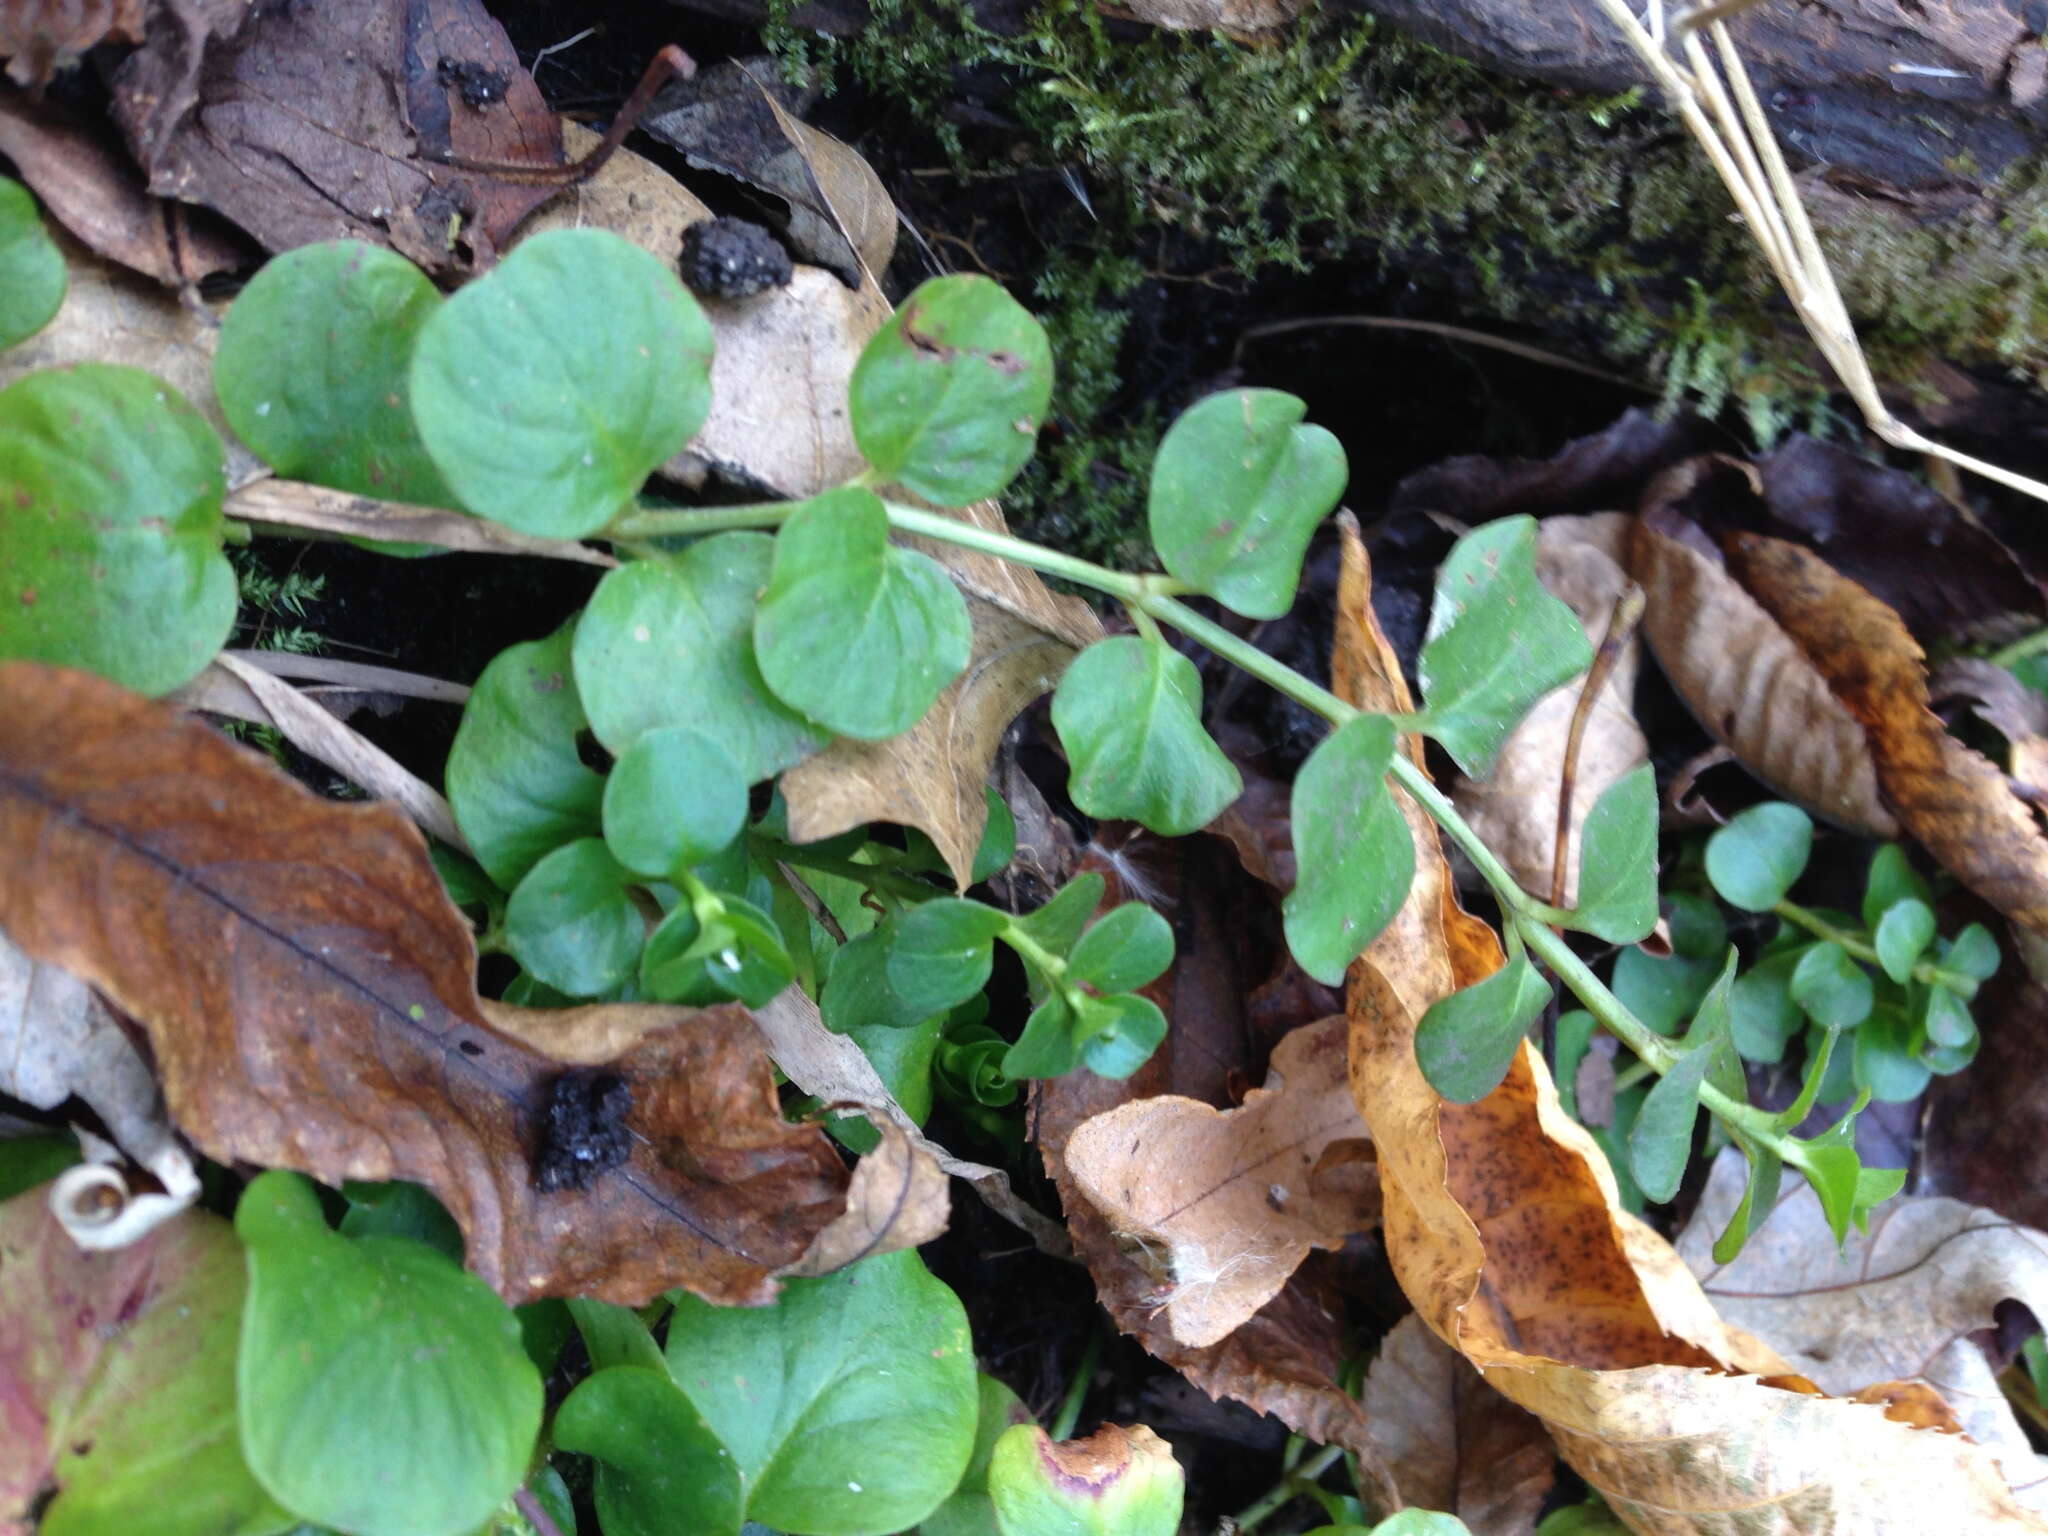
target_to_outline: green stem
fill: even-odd
[[[1239,1513],[1232,1523],[1239,1533],[1252,1532],[1272,1515],[1305,1492],[1343,1453],[1339,1446],[1324,1446],[1281,1479],[1273,1488]]]
[[[1071,1437],[1079,1420],[1100,1356],[1104,1331],[1098,1326],[1090,1331],[1080,1361],[1064,1395],[1058,1411],[1048,1429],[1049,1437],[1056,1442],[1065,1441]]]
[[[801,845],[794,845],[763,837],[754,837],[757,849],[769,860],[847,879],[874,891],[918,902],[930,900],[944,894],[940,889],[906,874],[880,866],[847,859],[814,854]]]
[[[1992,653],[1988,659],[1995,665],[2009,667],[2029,657],[2048,649],[2048,629],[2042,629],[2024,637]]]
[[[606,527],[601,536],[615,542],[698,535],[738,529],[753,529],[778,526],[802,503],[780,502],[698,509],[635,509],[621,513]]]
[[[1836,944],[1852,957],[1866,964],[1882,967],[1882,962],[1875,948],[1857,933],[1840,928],[1811,910],[1782,898],[1771,910],[1774,914],[1822,939]],[[1912,978],[1930,986],[1941,986],[1953,991],[1963,991],[1970,983],[1970,978],[1944,971],[1931,961],[1916,960],[1910,973]]]

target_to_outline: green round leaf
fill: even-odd
[[[582,763],[576,740],[587,724],[570,669],[571,623],[546,639],[509,646],[487,665],[472,690],[449,754],[444,778],[456,821],[486,872],[502,889],[512,890],[541,857],[567,841],[598,833],[604,778]]]
[[[1200,724],[1200,678],[1193,663],[1161,642],[1122,635],[1092,644],[1073,660],[1059,682],[1052,703],[1053,721],[1071,763],[1070,797],[1090,817],[1134,820],[1162,835],[1184,835],[1205,826],[1242,792],[1242,777]]]
[[[913,726],[968,663],[973,629],[964,600],[940,565],[926,555],[889,545],[887,514],[880,500],[864,489],[845,488],[814,498],[791,513],[774,541],[774,561],[754,621],[754,647],[764,679],[783,701],[838,734],[874,741],[895,735]]]
[[[1580,858],[1573,926],[1616,944],[1634,944],[1650,935],[1658,917],[1657,800],[1653,768],[1646,763],[1610,784],[1587,814],[1580,837]]]
[[[1813,825],[1807,814],[1797,806],[1769,801],[1743,811],[1709,838],[1706,850],[1706,872],[1716,892],[1731,905],[1750,911],[1768,911],[1783,899],[1805,868],[1811,849]]]
[[[615,1365],[588,1376],[563,1402],[554,1420],[554,1439],[562,1449],[595,1457],[594,1499],[604,1536],[737,1536],[743,1522],[744,1498],[738,1466],[704,1419],[678,1389],[664,1368],[658,1371],[638,1365]]]
[[[1738,976],[1730,990],[1729,1003],[1733,1044],[1744,1059],[1772,1065],[1782,1060],[1786,1047],[1804,1022],[1802,1010],[1790,991],[1790,975],[1804,951],[1796,951],[1763,958],[1750,970]]]
[[[700,540],[676,554],[629,564],[605,575],[578,624],[572,652],[577,688],[597,738],[620,756],[646,731],[669,726],[688,727],[721,744],[749,784],[771,776],[823,746],[829,736],[776,699],[759,674],[752,641],[755,596],[768,581],[773,541],[760,533],[734,532]]]
[[[1093,870],[1077,875],[1037,909],[1016,920],[1028,937],[1039,946],[1062,958],[1070,953],[1086,925],[1102,902],[1106,887],[1103,876]]]
[[[1653,1083],[1631,1126],[1628,1143],[1632,1176],[1648,1200],[1661,1203],[1674,1198],[1691,1155],[1693,1135],[1699,1109],[1698,1095],[1712,1061],[1713,1045],[1703,1044],[1686,1051],[1670,1069]]]
[[[1854,1036],[1854,1075],[1857,1085],[1868,1090],[1874,1099],[1884,1102],[1908,1102],[1925,1092],[1933,1072],[1916,1050],[1911,1025],[1903,1013],[1893,1009],[1882,1009],[1871,1015]]]
[[[1417,1027],[1413,1046],[1424,1077],[1437,1093],[1454,1103],[1474,1103],[1493,1091],[1505,1076],[1524,1037],[1550,1001],[1551,989],[1524,955],[1516,957],[1489,976],[1430,1005]]]
[[[883,477],[940,506],[959,506],[998,494],[1029,458],[1051,397],[1051,349],[1040,324],[997,283],[976,274],[935,278],[919,286],[867,344],[850,378],[848,400],[854,438],[864,457]]]
[[[1865,927],[1875,929],[1885,912],[1901,900],[1911,899],[1932,906],[1933,897],[1927,884],[1912,867],[1903,849],[1898,844],[1884,844],[1873,854],[1868,872],[1861,910]]]
[[[978,1396],[967,1320],[957,1296],[927,1272],[913,1251],[869,1258],[825,1278],[787,1280],[775,1305],[765,1308],[714,1307],[692,1296],[679,1296],[667,1335],[667,1358],[676,1383],[731,1454],[744,1482],[747,1518],[796,1536],[881,1536],[913,1526],[950,1494],[966,1469],[975,1436]]]
[[[236,577],[221,550],[224,487],[221,443],[202,417],[168,384],[132,368],[89,364],[28,374],[0,392],[0,507],[7,526],[7,556],[0,568],[0,656],[88,669],[145,694],[161,694],[191,679],[229,638],[237,602]]]
[[[708,861],[733,841],[744,827],[748,806],[747,786],[730,757],[713,740],[685,727],[667,727],[645,732],[619,757],[605,783],[602,806],[605,841],[622,864],[643,875],[661,878]]]
[[[1988,929],[1981,924],[1971,923],[1963,929],[1947,947],[1941,959],[1942,968],[1966,976],[1979,982],[1989,980],[1998,970],[2001,958],[1997,942]]]
[[[1720,973],[1727,943],[1726,924],[1718,905],[1709,899],[1681,893],[1669,898],[1669,915],[1673,952],[1669,957],[1656,958],[1635,947],[1625,948],[1616,956],[1610,984],[1617,997],[1646,1025],[1660,1034],[1673,1034],[1681,1022],[1692,1016]]]
[[[1171,927],[1159,913],[1140,902],[1122,904],[1100,918],[1083,933],[1067,958],[1068,979],[1104,993],[1128,992],[1152,982],[1171,965],[1175,948]]]
[[[1922,1027],[1928,1039],[1935,1047],[1947,1050],[1960,1050],[1970,1047],[1977,1038],[1978,1031],[1967,1004],[1947,989],[1938,986],[1925,988],[1922,1006]]]
[[[239,1422],[245,1457],[270,1494],[300,1518],[366,1536],[443,1536],[477,1527],[521,1484],[540,1425],[543,1383],[524,1352],[515,1316],[485,1285],[425,1245],[399,1238],[348,1239],[328,1230],[311,1184],[299,1175],[274,1171],[259,1175],[243,1193],[234,1224],[247,1249],[249,1280],[237,1365]]]
[[[1482,525],[1461,538],[1440,567],[1427,635],[1418,667],[1426,711],[1422,729],[1440,742],[1470,777],[1484,778],[1505,738],[1539,698],[1590,667],[1593,652],[1573,611],[1541,585],[1535,570],[1536,529],[1533,518],[1518,515]]]
[[[541,233],[522,242],[487,275],[459,291],[426,322],[414,353],[411,374],[413,411],[420,435],[440,472],[468,510],[528,534],[574,539],[599,531],[618,513],[652,470],[687,444],[709,411],[710,326],[671,268],[617,235],[598,229],[564,229]]]
[[[1047,1078],[1060,1076],[1072,1070],[1079,1063],[1079,1051],[1073,1035],[1074,1017],[1063,996],[1055,992],[1032,1011],[1022,1032],[1002,1058],[1002,1073],[1013,1079]]]
[[[1300,425],[1307,409],[1298,397],[1268,389],[1238,389],[1210,396],[1183,413],[1164,436],[1155,461],[1149,495],[1149,524],[1153,543],[1168,573],[1246,617],[1275,618],[1289,611],[1310,535],[1342,495],[1348,472],[1344,451],[1334,436],[1320,427]]]
[[[1414,874],[1414,849],[1409,830],[1384,780],[1395,745],[1395,728],[1386,716],[1363,715],[1345,724],[1316,747],[1297,774],[1291,798],[1291,832],[1297,867],[1296,884],[1282,903],[1287,946],[1305,971],[1328,986],[1341,985],[1347,967],[1386,926],[1406,898]]]
[[[827,1027],[840,1034],[867,1028],[908,1029],[931,1015],[920,1012],[900,998],[888,981],[887,958],[896,938],[896,926],[892,921],[856,937],[833,953],[830,969],[819,999],[822,1017]]]
[[[632,974],[643,944],[644,921],[628,890],[635,877],[617,861],[601,838],[582,838],[561,847],[539,860],[513,890],[506,912],[506,940],[515,959],[538,980],[570,996],[591,997],[608,991]]]
[[[410,401],[410,370],[416,339],[443,302],[434,286],[411,262],[387,250],[350,240],[302,246],[271,259],[239,295],[222,323],[213,376],[221,406],[234,432],[278,473],[356,493],[424,505],[457,505],[416,432]]]
[[[1869,975],[1837,943],[1825,942],[1811,945],[1796,963],[1788,983],[1790,996],[1822,1027],[1853,1028],[1870,1016],[1875,993]]]
[[[969,885],[980,884],[1006,868],[1015,856],[1017,831],[1014,816],[1007,804],[992,787],[984,786],[986,817],[983,830],[971,863]]]
[[[1098,1076],[1118,1080],[1128,1077],[1148,1061],[1168,1032],[1164,1013],[1147,998],[1128,994],[1084,998],[1071,1027],[1072,1037],[1078,1045],[1081,1063]]]
[[[1031,1412],[1008,1387],[991,1375],[978,1376],[979,1407],[975,1444],[968,1467],[951,1496],[919,1525],[919,1536],[998,1536],[993,1505],[987,1493],[988,1467],[996,1442],[1006,1430],[1016,1425],[1033,1423]]]
[[[1873,935],[1873,945],[1886,975],[1903,986],[1910,978],[1914,965],[1935,936],[1936,922],[1930,906],[1910,896],[1895,903],[1883,913]]]
[[[992,968],[992,940],[1008,925],[1006,915],[979,903],[955,897],[925,902],[901,918],[886,958],[886,978],[906,1013],[921,1018],[949,1009],[980,993],[987,982]]]
[[[67,278],[63,255],[44,229],[34,198],[21,183],[0,175],[0,348],[12,346],[37,332],[55,316],[66,294]]]

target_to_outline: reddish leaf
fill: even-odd
[[[334,0],[318,6],[267,6],[239,17],[240,3],[181,0],[195,18],[189,26],[159,25],[116,76],[116,113],[154,193],[213,206],[274,251],[345,236],[386,244],[430,271],[448,274],[486,266],[518,220],[560,189],[560,180],[461,169],[448,160],[552,168],[563,164],[560,127],[498,25],[475,0]]]
[[[89,675],[19,663],[0,666],[0,924],[26,952],[85,977],[147,1028],[174,1120],[213,1158],[299,1169],[328,1180],[408,1178],[431,1188],[466,1232],[469,1265],[510,1300],[577,1292],[633,1305],[676,1285],[722,1303],[765,1302],[775,1291],[770,1272],[793,1260],[842,1208],[847,1175],[820,1130],[785,1124],[753,1025],[741,1009],[677,1010],[601,1066],[626,1085],[629,1157],[578,1187],[538,1188],[534,1173],[562,1063],[490,1027],[475,994],[469,930],[441,891],[419,834],[392,806],[323,802],[203,725]]]

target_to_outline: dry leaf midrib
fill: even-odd
[[[524,1092],[488,1071],[461,1049],[458,1038],[443,1042],[413,1020],[406,1009],[388,1001],[356,975],[312,951],[205,883],[182,865],[81,810],[55,798],[32,781],[10,770],[0,770],[0,786],[41,808],[50,817],[84,829],[130,857],[137,858],[168,873],[175,884],[190,889],[323,974],[328,975],[364,997],[404,1033],[421,1041],[431,1053],[437,1046],[446,1073],[451,1056],[477,1083],[530,1113]],[[712,1245],[756,1266],[765,1263],[696,1222],[689,1214],[642,1183],[628,1164],[616,1175],[628,1188]],[[482,1028],[508,1049],[522,1049],[487,1026],[462,1021],[467,1028]],[[630,1124],[626,1128],[636,1142],[652,1151],[652,1143]],[[460,1020],[436,998],[433,1006]]]

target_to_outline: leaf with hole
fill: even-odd
[[[1050,399],[1053,368],[1049,344],[1040,323],[996,282],[976,274],[931,279],[919,286],[865,346],[851,376],[847,398],[855,443],[880,476],[942,506],[962,506],[1000,493],[1030,457]]]
[[[522,1482],[541,1422],[542,1380],[522,1349],[517,1320],[487,1286],[429,1247],[401,1238],[349,1239],[328,1229],[312,1186],[300,1175],[275,1171],[260,1174],[241,1195],[235,1225],[248,1253],[249,1287],[237,1360],[237,1403],[244,1455],[271,1495],[300,1518],[369,1536],[415,1536],[466,1530],[482,1522]]]
[[[236,435],[281,475],[387,500],[441,507],[458,505],[416,431],[410,400],[412,358],[418,335],[443,304],[438,290],[412,263],[390,251],[353,240],[301,246],[268,261],[242,291],[222,322],[212,372],[221,407]]]
[[[1133,820],[1162,835],[1179,836],[1206,826],[1242,791],[1242,777],[1201,725],[1201,680],[1193,663],[1160,641],[1120,635],[1089,646],[1069,666],[1055,690],[1052,707],[1053,722],[1071,763],[1070,796],[1088,816]]]
[[[543,232],[520,243],[495,268],[451,297],[425,323],[414,351],[410,374],[413,415],[431,458],[467,510],[530,535],[574,540],[601,530],[628,502],[650,473],[690,441],[710,409],[710,325],[671,267],[607,230],[571,229]]]
[[[1347,462],[1339,441],[1322,427],[1301,424],[1307,408],[1296,396],[1269,389],[1236,389],[1212,395],[1185,411],[1166,432],[1155,460],[1149,494],[1149,523],[1152,540],[1168,573],[1246,617],[1276,619],[1291,607],[1306,547],[1315,528],[1337,503],[1347,479]]]
[[[604,778],[583,764],[576,742],[587,723],[570,671],[572,623],[546,639],[514,645],[499,653],[485,668],[466,703],[445,770],[447,792],[458,825],[487,874],[504,890],[511,891],[542,856],[567,842],[600,832]]]
[[[967,664],[973,637],[966,603],[943,568],[927,555],[890,545],[886,510],[872,491],[844,487],[804,503],[790,513],[775,539],[772,569],[754,619],[754,647],[764,679],[783,701],[837,734],[873,741],[897,735],[916,723]]]
[[[33,196],[18,181],[0,175],[0,348],[10,347],[41,330],[58,312],[66,292],[67,282],[64,258],[43,227]]]
[[[1616,944],[1633,944],[1649,936],[1658,920],[1657,799],[1653,768],[1645,763],[1614,782],[1601,794],[1586,817],[1581,834],[1579,877],[1572,926]]]
[[[733,761],[715,741],[688,728],[668,727],[645,732],[620,756],[605,781],[602,803],[604,840],[620,863],[638,874],[663,878],[711,860],[739,836],[747,815],[747,787]]]
[[[1572,610],[1545,589],[1535,573],[1535,522],[1518,515],[1485,524],[1462,537],[1439,569],[1434,603],[1418,667],[1425,708],[1422,729],[1441,743],[1468,775],[1484,778],[1505,738],[1539,698],[1590,667],[1593,652]]]
[[[1781,802],[1767,802],[1739,813],[1709,838],[1706,851],[1706,872],[1717,894],[1732,905],[1751,912],[1769,911],[1786,895],[1806,866],[1812,845],[1813,823],[1801,808]]]
[[[800,1536],[877,1536],[913,1526],[950,1494],[966,1468],[975,1436],[977,1393],[967,1318],[956,1295],[928,1272],[913,1251],[870,1258],[823,1279],[791,1279],[773,1307],[752,1309],[719,1308],[681,1297],[670,1321],[665,1352],[676,1384],[727,1449],[742,1479],[746,1518]]]
[[[1490,1094],[1506,1074],[1518,1047],[1551,999],[1551,989],[1524,955],[1518,955],[1492,974],[1431,1004],[1415,1029],[1415,1056],[1430,1087],[1453,1103],[1474,1103]]]
[[[772,775],[822,747],[829,737],[778,699],[762,679],[752,641],[755,597],[769,578],[773,542],[760,533],[734,532],[703,539],[672,556],[639,561],[611,572],[600,582],[578,625],[571,655],[578,691],[597,738],[615,754],[623,754],[644,732],[667,726],[687,727],[713,739],[731,756],[749,785]]]
[[[0,503],[7,526],[7,559],[0,571],[0,655],[86,669],[144,693],[164,693],[194,677],[229,637],[237,604],[236,579],[222,551],[224,485],[221,442],[195,409],[167,384],[134,368],[86,364],[28,374],[0,391]]]
[[[1393,723],[1385,716],[1363,715],[1344,725],[1318,745],[1298,772],[1291,797],[1291,833],[1297,868],[1296,882],[1282,904],[1287,945],[1304,970],[1326,985],[1340,985],[1347,967],[1383,930],[1407,896],[1416,864],[1410,831],[1384,779],[1396,744]]]

